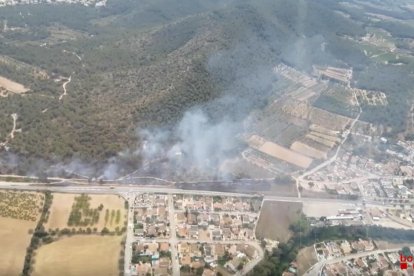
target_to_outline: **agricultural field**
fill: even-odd
[[[294,202],[273,202],[265,201],[262,208],[256,229],[256,236],[258,239],[265,238],[279,241],[284,242],[288,241],[292,234],[289,228],[290,225],[296,221],[301,217],[302,209],[302,204]],[[275,210],[279,210],[276,213]],[[273,227],[269,227],[270,224]]]
[[[0,255],[0,275],[19,275],[22,271],[25,257],[26,253],[26,248],[30,245],[31,236],[28,231],[36,227],[36,221],[28,221],[11,218],[0,217],[0,242],[1,246]]]
[[[325,150],[327,151],[322,151],[312,147],[304,143],[299,141],[296,141],[292,144],[291,149],[292,150],[298,152],[304,155],[308,156],[312,158],[319,159],[326,159],[327,157],[327,152],[329,149]]]
[[[90,235],[86,236],[76,235],[77,236],[65,237],[46,245],[40,247],[37,251],[33,274],[34,276],[53,275],[77,276],[104,275],[112,276],[118,274],[118,263],[120,256],[122,236],[106,236]]]
[[[44,197],[41,193],[23,192],[18,192],[0,191],[0,217],[6,217],[23,220],[30,221],[37,221],[39,213],[43,205]]]
[[[51,229],[62,228],[66,227],[71,209],[70,207],[73,203],[75,195],[71,194],[66,194],[56,193],[53,194],[54,198],[52,205],[50,209],[50,213],[47,222],[45,226],[46,229]]]
[[[43,195],[39,193],[16,192],[0,191],[0,242],[1,246],[0,255],[0,275],[18,275],[22,272],[26,250],[30,243],[31,237],[28,230],[33,230],[36,226],[40,214],[40,210],[43,204]]]
[[[46,225],[46,229],[67,228],[90,228],[99,231],[106,228],[110,231],[114,231],[122,229],[125,225],[126,212],[125,207],[125,202],[121,197],[113,195],[97,195],[54,194],[55,199],[52,205],[48,221]]]
[[[306,168],[310,166],[313,160],[313,159],[299,153],[297,153],[265,139],[257,135],[253,135],[249,138],[248,143],[250,147],[270,156],[277,158],[302,168]]]
[[[311,123],[314,124],[319,125],[325,128],[336,131],[340,131],[344,130],[346,126],[350,123],[352,119],[351,118],[335,114],[325,110],[318,108],[313,107],[310,112],[309,116]]]

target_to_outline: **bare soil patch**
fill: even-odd
[[[300,218],[302,211],[302,204],[295,202],[275,202],[265,201],[262,208],[256,230],[256,234],[257,238],[264,238],[286,242],[290,238],[292,234],[289,228],[289,226]]]
[[[303,211],[306,216],[311,217],[332,216],[333,216],[337,215],[339,210],[344,209],[350,209],[355,208],[354,204],[335,203],[329,202],[330,203],[318,202],[306,202],[304,203],[303,204]]]
[[[400,242],[380,241],[376,240],[375,243],[377,245],[378,249],[382,249],[384,250],[396,248],[401,247],[401,248],[405,246],[412,246],[408,243]]]
[[[13,93],[20,94],[28,91],[30,90],[23,85],[6,78],[0,76],[0,87],[2,87],[7,90]]]

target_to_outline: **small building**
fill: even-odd
[[[340,245],[342,252],[346,255],[350,254],[352,250],[350,243],[346,240],[342,241],[341,245]]]

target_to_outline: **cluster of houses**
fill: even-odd
[[[261,206],[261,198],[243,198],[216,196],[182,195],[171,195],[143,193],[135,196],[132,207],[134,214],[134,233],[136,241],[132,246],[133,251],[131,265],[131,275],[171,275],[173,265],[179,265],[181,272],[185,274],[209,276],[222,272],[233,274],[244,269],[245,265],[254,259],[260,258],[254,243],[255,239],[254,231]],[[175,219],[170,221],[170,216]]]
[[[194,212],[179,212],[174,215],[177,223],[176,229],[177,237],[182,239],[186,239],[208,241],[251,240],[255,240],[254,229],[257,219],[257,214],[236,214],[236,215],[229,213],[220,214],[216,213],[198,213]]]
[[[152,194],[138,194],[135,199],[133,204],[134,212],[134,234],[136,237],[157,238],[168,238],[170,235],[169,221],[168,206],[168,195]]]
[[[327,276],[346,275],[383,275],[392,276],[413,275],[414,271],[411,266],[406,270],[402,270],[400,266],[400,257],[399,253],[394,251],[395,252],[385,252],[375,253],[356,258],[352,258],[345,260],[336,263],[328,264],[324,267],[323,273]]]
[[[341,240],[333,241],[328,241],[315,244],[314,247],[318,261],[324,260],[328,260],[338,258],[354,253],[362,252],[371,251],[375,249],[375,244],[370,240],[364,240],[360,239],[356,241]]]
[[[258,251],[252,246],[244,244],[231,244],[209,243],[194,243],[181,242],[178,246],[178,252],[181,270],[184,271],[204,270],[202,275],[216,275],[218,269],[224,269],[231,273],[235,273],[243,269],[248,262],[258,257]]]
[[[209,196],[191,195],[185,195],[179,194],[174,196],[174,206],[176,210],[183,210],[203,212],[219,212],[223,211],[252,212],[259,212],[261,204],[261,199],[258,198],[240,197]]]
[[[311,181],[312,185],[311,189],[314,190],[326,191],[340,195],[362,196],[372,198],[405,199],[412,197],[412,191],[404,183],[402,176],[407,177],[414,177],[414,165],[412,161],[414,156],[414,143],[399,141],[393,145],[384,138],[380,138],[376,138],[383,147],[389,147],[386,151],[388,158],[383,162],[378,162],[373,159],[361,156],[355,155],[350,152],[344,152],[340,154],[334,163],[306,178],[306,180]],[[380,180],[367,177],[368,174],[383,176]],[[360,134],[358,134],[371,141],[373,137]],[[360,180],[347,182],[346,180],[352,178],[360,178]]]
[[[176,222],[176,232],[178,238],[185,239],[207,241],[253,240],[255,239],[254,230],[256,222],[258,218],[258,213],[254,213],[255,207],[255,199],[226,197],[193,196],[175,195],[174,203],[176,210],[174,215]],[[259,209],[261,204],[256,204]]]
[[[172,267],[170,248],[169,242],[164,242],[160,243],[156,242],[137,242],[132,244],[133,251],[131,271],[133,275],[143,276],[150,275],[171,275]]]

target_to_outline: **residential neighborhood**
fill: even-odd
[[[329,263],[325,266],[322,273],[327,276],[344,275],[385,275],[389,276],[394,275],[398,276],[403,275],[411,275],[414,271],[411,265],[406,268],[408,269],[401,269],[400,262],[400,253],[396,250],[377,250],[371,253],[370,253],[346,257],[337,262]]]
[[[224,275],[246,273],[254,267],[263,257],[264,252],[256,240],[255,229],[262,202],[261,198],[248,197],[244,198],[221,196],[209,196],[176,194],[172,195],[152,193],[138,193],[132,199],[130,208],[133,215],[133,241],[131,245],[132,253],[129,271],[131,275],[174,275],[174,270],[178,271],[183,275]]]

